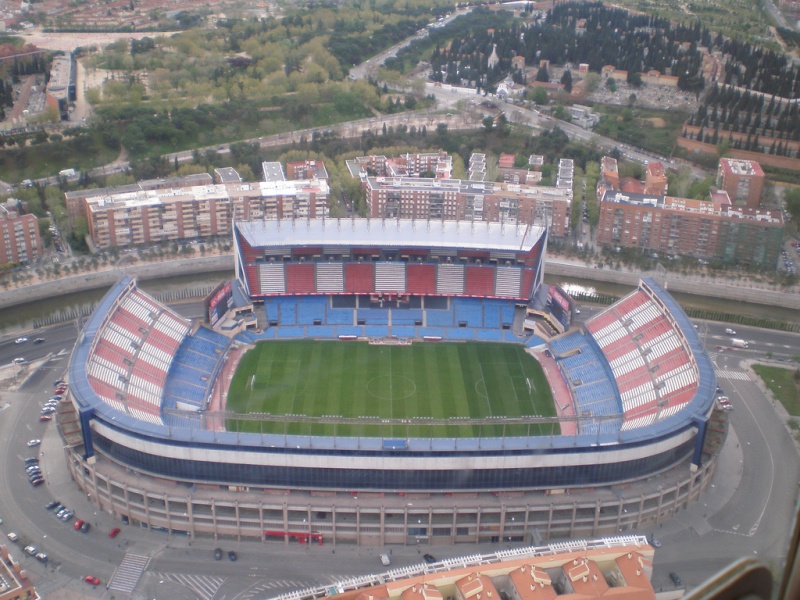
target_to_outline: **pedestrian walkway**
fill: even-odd
[[[126,554],[122,562],[114,574],[108,586],[108,589],[125,593],[132,593],[136,587],[140,579],[150,560],[150,557],[141,555],[131,554]]]

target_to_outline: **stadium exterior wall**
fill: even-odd
[[[698,500],[710,484],[717,466],[717,456],[712,456],[696,471],[683,467],[650,481],[649,488],[594,489],[590,495],[563,493],[554,495],[538,492],[508,496],[493,494],[456,494],[447,497],[419,495],[395,496],[363,493],[317,494],[284,494],[209,486],[176,486],[174,482],[146,477],[124,466],[117,465],[101,456],[97,462],[87,463],[77,449],[64,448],[67,465],[78,486],[91,500],[95,508],[133,525],[192,537],[225,537],[239,540],[247,538],[286,544],[302,540],[301,534],[321,533],[323,543],[380,546],[391,544],[436,546],[463,543],[512,542],[538,543],[555,539],[607,536],[653,528]]]

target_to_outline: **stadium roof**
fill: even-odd
[[[449,248],[462,248],[466,247],[493,250],[527,252],[541,239],[545,231],[543,227],[519,224],[506,224],[485,222],[396,219],[311,219],[307,220],[273,220],[239,221],[235,226],[251,247],[290,246],[355,246]]]

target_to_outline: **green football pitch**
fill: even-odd
[[[557,423],[535,424],[502,424],[501,417],[555,417],[552,394],[540,365],[518,345],[473,342],[461,343],[416,343],[412,345],[370,345],[366,342],[304,341],[261,342],[243,355],[230,385],[227,403],[228,414],[261,413],[318,417],[371,418],[368,422],[313,422],[291,419],[283,421],[228,418],[228,430],[269,433],[348,436],[415,437],[483,437],[521,435],[557,435],[560,431]],[[445,419],[458,418],[489,419],[485,423],[428,425],[419,422],[398,423],[398,419],[424,418]],[[381,423],[379,419],[393,419],[392,423]]]

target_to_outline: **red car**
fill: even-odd
[[[51,421],[52,419],[53,418],[49,415],[42,414],[41,416],[40,414],[39,420],[40,422]]]
[[[80,519],[76,521],[73,526],[74,530],[80,530],[81,527],[84,523],[84,521]]]
[[[95,586],[99,585],[101,583],[99,579],[95,576],[87,575],[84,580],[85,582]]]
[[[61,387],[57,387],[54,392],[56,394],[62,394],[66,391],[66,387],[60,386]]]
[[[121,531],[120,528],[114,528],[108,534],[110,538],[115,538],[120,532]]]

